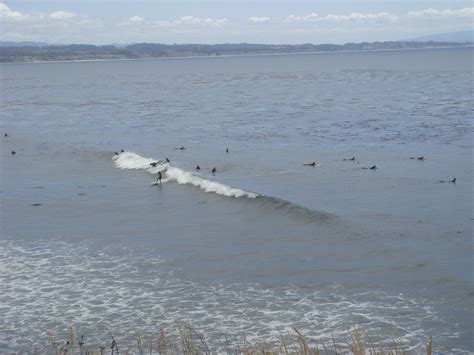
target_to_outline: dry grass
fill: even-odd
[[[190,355],[220,353],[240,355],[291,355],[347,354],[362,355],[368,354],[375,355],[401,355],[407,353],[399,338],[394,338],[390,345],[384,345],[382,341],[374,342],[366,332],[356,327],[347,332],[347,344],[337,344],[333,337],[331,345],[311,342],[297,329],[293,329],[293,333],[274,342],[249,344],[245,338],[240,342],[236,338],[230,339],[225,335],[225,346],[215,350],[211,350],[207,343],[204,335],[199,333],[190,326],[184,326],[179,329],[179,337],[171,342],[163,330],[158,331],[155,335],[147,339],[139,333],[135,333],[135,345],[122,348],[119,347],[119,341],[110,333],[109,340],[105,345],[92,347],[86,345],[85,336],[81,335],[77,340],[73,331],[72,326],[68,326],[66,332],[66,340],[58,341],[55,335],[50,332],[51,342],[51,349],[56,355],[77,354],[83,355],[128,354],[147,354],[172,355],[179,354]],[[428,355],[432,355],[432,340],[430,336],[424,352]]]

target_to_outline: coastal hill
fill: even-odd
[[[334,44],[317,44],[281,45],[240,43],[236,44],[160,44],[148,43],[132,44],[124,46],[106,45],[101,46],[80,44],[64,45],[6,45],[0,46],[0,62],[32,62],[55,61],[88,60],[113,59],[167,58],[172,57],[206,56],[274,54],[324,52],[353,51],[388,50],[452,47],[472,46],[472,42],[462,42],[406,41],[392,41],[388,42],[376,42],[348,43],[340,45]]]
[[[415,38],[411,39],[412,41],[423,42],[431,41],[446,42],[474,42],[474,31],[470,30],[471,31],[461,31],[429,35]]]

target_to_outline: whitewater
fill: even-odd
[[[174,166],[162,160],[158,160],[150,158],[146,158],[132,152],[123,152],[113,157],[116,166],[121,169],[128,170],[144,170],[153,175],[157,175],[160,171],[165,177],[161,182],[167,182],[171,181],[180,184],[185,184],[197,187],[207,192],[212,192],[223,196],[239,198],[240,197],[246,197],[252,199],[256,199],[259,195],[256,193],[250,192],[240,189],[231,187],[217,182],[202,178],[198,175]],[[156,166],[149,165],[152,163],[157,163]]]

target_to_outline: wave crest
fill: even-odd
[[[117,168],[128,170],[144,170],[154,175],[161,171],[164,176],[163,182],[172,181],[176,182],[179,184],[188,184],[199,188],[207,192],[212,192],[220,195],[237,198],[241,197],[245,197],[253,199],[257,198],[259,195],[255,193],[236,188],[220,183],[202,178],[191,172],[173,166],[169,163],[159,160],[144,157],[132,152],[125,152],[114,156],[113,159]],[[158,164],[154,167],[149,164],[157,161]]]

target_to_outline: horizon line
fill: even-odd
[[[350,42],[338,43],[326,42],[318,43],[306,42],[290,44],[291,43],[269,43],[247,42],[222,42],[210,43],[188,42],[175,43],[155,42],[150,42],[146,41],[140,42],[118,43],[110,43],[98,44],[78,42],[76,43],[61,43],[37,41],[16,41],[0,40],[0,44],[17,44],[28,43],[47,46],[58,46],[81,45],[101,47],[102,46],[122,46],[122,47],[141,44],[174,46],[197,45],[205,46],[228,45],[249,45],[272,46],[296,46],[311,45],[313,46],[328,45],[342,46],[352,44],[358,44],[391,43],[399,42],[414,43],[448,43],[459,44],[474,43],[474,40],[468,41],[454,41],[428,40],[406,39],[404,40],[394,40],[372,41]]]

